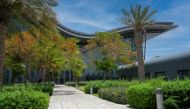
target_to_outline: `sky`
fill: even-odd
[[[158,10],[157,12],[153,17],[154,20],[159,22],[161,21],[170,22],[174,22],[178,27],[168,32],[158,36],[148,41],[147,43],[146,60],[150,60],[157,56],[163,57],[165,56],[172,55],[177,53],[190,51],[190,0],[58,0],[58,6],[54,8],[54,9],[57,14],[57,18],[59,22],[65,26],[78,31],[88,33],[92,33],[110,30],[115,28],[124,26],[119,20],[122,16],[121,10],[128,8],[132,5],[137,3],[144,5],[150,5],[152,9]]]

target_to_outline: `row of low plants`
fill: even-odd
[[[155,91],[159,86],[163,91],[165,108],[168,109],[178,109],[182,107],[190,107],[190,80],[186,80],[180,81],[181,80],[176,80],[174,81],[158,81],[158,84],[156,81],[152,82],[147,82],[136,85],[130,87],[125,91],[128,104],[129,104],[133,107],[137,108],[138,109],[155,109],[156,107],[156,91]]]
[[[99,90],[98,93],[98,97],[105,99],[109,101],[110,101],[121,104],[126,104],[127,102],[126,96],[125,93],[126,88],[122,87],[115,87],[113,88],[104,88]]]
[[[90,93],[90,89],[92,86],[93,90],[93,93],[96,94],[97,94],[100,89],[105,88],[120,87],[124,87],[126,88],[132,85],[137,84],[140,82],[135,80],[130,82],[129,81],[121,80],[108,80],[104,81],[102,80],[98,80],[96,81],[90,81],[85,85],[84,89],[85,93],[89,94]]]
[[[19,84],[10,85],[6,85],[2,87],[1,87],[0,91],[2,92],[9,91],[18,91],[29,90],[38,91],[49,94],[50,95],[52,95],[53,91],[54,84],[50,82],[46,82],[48,83],[33,83]]]
[[[79,81],[81,82],[65,82],[64,84],[66,85],[75,87],[76,85],[79,86],[84,86],[89,82],[83,81]]]
[[[96,92],[98,92],[98,96],[101,98],[114,102],[124,104],[128,103],[129,104],[133,107],[137,109],[156,109],[156,89],[160,87],[163,91],[164,99],[164,104],[166,109],[178,109],[182,107],[190,107],[190,79],[182,80],[165,81],[159,78],[160,79],[155,79],[147,80],[143,82],[133,81],[130,82],[126,81],[92,81],[88,83],[85,87],[85,92],[89,94],[89,87],[93,87],[96,94]]]
[[[49,95],[51,95],[53,90],[53,84],[51,83],[44,83],[32,84],[26,83],[28,84],[22,84],[8,85],[1,87],[0,92],[0,108],[11,109],[46,109],[48,108],[49,100]]]

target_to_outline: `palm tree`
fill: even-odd
[[[143,41],[143,33],[147,26],[153,23],[153,20],[150,18],[157,12],[154,10],[150,10],[150,6],[143,7],[140,5],[135,5],[130,8],[130,10],[125,9],[121,12],[123,12],[123,16],[121,20],[123,23],[130,27],[133,27],[134,29],[135,42],[137,55],[138,69],[138,73],[139,79],[143,81],[145,78],[144,62],[143,55],[143,47],[142,49]]]
[[[6,36],[11,32],[15,32],[16,29],[21,28],[21,31],[28,29],[31,27],[38,27],[41,25],[44,16],[51,16],[52,18],[56,15],[52,14],[54,13],[51,9],[50,7],[56,5],[56,1],[54,0],[1,0],[0,3],[0,84],[4,83],[3,82],[3,74],[4,58],[5,40]]]

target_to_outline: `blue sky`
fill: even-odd
[[[156,56],[163,56],[170,55],[186,51],[190,51],[190,0],[58,0],[58,6],[54,9],[57,13],[57,17],[59,22],[68,27],[78,31],[89,33],[104,31],[123,26],[118,19],[122,16],[121,9],[128,8],[131,4],[140,3],[144,5],[151,5],[153,9],[155,9],[159,12],[152,18],[156,21],[168,21],[173,22],[179,26],[179,27],[173,30],[163,34],[155,38],[148,41],[147,44],[147,49],[146,58],[147,60],[151,59]]]

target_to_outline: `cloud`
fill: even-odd
[[[55,10],[58,14],[58,19],[63,25],[68,26],[68,27],[78,31],[90,33],[93,33],[97,31],[104,31],[112,29],[121,26],[121,23],[117,20],[121,15],[121,9],[127,7],[135,1],[133,0],[120,0],[118,3],[118,0],[59,0],[59,5]],[[190,1],[188,0],[175,0],[170,1],[162,0],[154,1],[156,0],[147,0],[145,1],[139,1],[144,3],[145,4],[152,4],[153,8],[158,9],[158,13],[154,17],[156,21],[169,21],[173,22],[179,26],[177,28],[156,37],[147,42],[147,59],[158,55],[170,55],[177,52],[181,52],[181,51],[186,49],[190,49],[190,14],[189,15],[190,7]]]
[[[91,26],[105,30],[107,30],[113,27],[114,26],[109,23],[115,21],[115,16],[110,15],[106,16],[101,16],[97,18],[93,18],[91,19],[86,15],[78,15],[78,13],[74,14],[76,13],[69,12],[65,12],[65,13],[59,15],[58,18],[59,21],[64,24],[65,23],[74,23],[86,25]],[[104,20],[106,19],[105,18],[109,20],[105,21]],[[107,18],[108,16],[109,18],[109,19]]]
[[[80,26],[85,25],[86,27],[93,28],[93,27],[99,30],[104,31],[111,29],[112,29],[119,26],[119,22],[116,20],[118,16],[116,15],[118,14],[113,13],[108,10],[110,5],[108,1],[106,4],[104,0],[104,2],[98,2],[95,0],[90,0],[92,1],[86,0],[80,0],[80,1],[69,3],[65,1],[64,3],[63,1],[60,3],[64,4],[63,6],[60,4],[59,8],[55,9],[57,13],[60,13],[57,16],[59,21],[63,24],[74,29],[78,28],[77,27],[73,27],[70,25],[76,24],[76,26]],[[89,30],[83,30],[82,28],[77,31],[90,32],[95,32],[95,29]]]
[[[178,1],[174,2],[170,2],[172,3],[168,5],[171,6],[167,9],[164,9],[156,15],[159,15],[157,16],[156,17],[156,21],[171,21],[180,26],[175,29],[161,35],[149,41],[147,45],[148,45],[147,50],[147,59],[150,59],[155,56],[162,55],[162,56],[171,55],[175,53],[184,51],[185,50],[189,50],[190,48],[190,30],[190,23],[189,21],[190,17],[189,13],[190,9],[190,2],[184,3],[182,0],[181,2]]]

